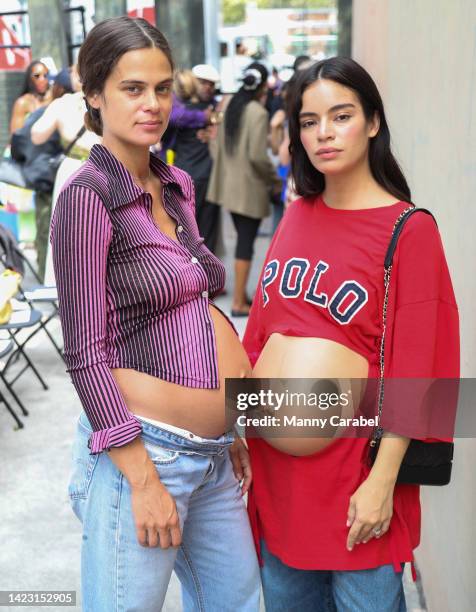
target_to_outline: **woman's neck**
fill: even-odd
[[[327,205],[334,208],[345,209],[350,209],[371,208],[393,203],[397,200],[381,186],[377,182],[373,177],[367,163],[362,166],[358,166],[342,175],[333,175],[325,177],[325,188],[322,195]]]
[[[123,143],[106,135],[103,138],[102,144],[122,163],[134,178],[141,180],[147,180],[150,175],[150,153],[148,147],[139,147]]]

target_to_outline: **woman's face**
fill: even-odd
[[[49,73],[47,68],[43,63],[38,63],[33,65],[30,75],[30,79],[33,86],[35,92],[39,94],[44,94],[48,90],[49,86]]]
[[[172,105],[172,88],[173,76],[170,64],[165,54],[157,48],[146,48],[126,52],[120,59],[107,79],[102,93],[88,96],[88,101],[92,107],[100,110],[103,126],[103,139],[113,138],[131,145],[148,147],[158,142],[166,129]]]
[[[300,135],[303,146],[312,165],[324,175],[335,175],[351,171],[363,163],[367,163],[368,155],[369,139],[377,134],[379,125],[378,119],[368,122],[365,116],[360,102],[354,91],[331,80],[321,79],[310,86],[304,91],[302,99],[302,108],[300,114]]]

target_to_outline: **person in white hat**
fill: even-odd
[[[216,85],[220,80],[220,76],[217,70],[213,66],[206,64],[198,64],[192,68],[192,71],[198,80],[199,85],[198,94],[201,101],[205,102],[209,102],[214,98]]]
[[[200,234],[204,239],[205,244],[210,251],[215,252],[218,237],[219,217],[220,210],[217,205],[206,200],[206,194],[209,180],[212,169],[212,160],[208,146],[209,134],[204,125],[200,127],[192,126],[187,127],[183,126],[177,129],[174,143],[175,155],[174,165],[188,172],[194,181],[196,208],[196,217]],[[218,103],[214,97],[216,84],[219,80],[219,73],[213,66],[205,64],[198,64],[192,68],[192,72],[197,81],[197,92],[198,102],[187,102],[184,106],[187,111],[213,111]]]

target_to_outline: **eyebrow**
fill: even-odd
[[[128,85],[132,84],[137,85],[147,85],[147,83],[143,81],[135,79],[128,79],[120,82],[120,85]],[[167,84],[173,82],[173,78],[171,77],[166,79],[165,79],[157,83],[157,85]]]
[[[355,108],[355,105],[351,103],[342,103],[344,104],[339,104],[332,106],[329,110],[328,108],[328,112],[333,112],[344,109],[349,108]],[[313,117],[318,115],[318,113],[310,112],[301,112],[299,116],[301,118],[308,117],[312,116]]]

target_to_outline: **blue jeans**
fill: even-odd
[[[302,570],[289,567],[268,551],[262,539],[261,544],[261,552],[264,563],[261,573],[266,612],[406,612],[406,608],[401,573],[395,573],[392,565],[386,565],[374,569],[351,571]]]
[[[105,452],[90,456],[87,443],[91,428],[84,411],[80,416],[73,451],[73,471],[69,487],[69,493],[73,509],[83,525],[81,572],[82,608],[84,612],[156,612],[161,610],[172,571],[176,571],[182,586],[184,611],[216,612],[229,611],[257,612],[259,608],[260,581],[258,565],[245,506],[229,457],[229,447],[233,440],[233,434],[226,434],[215,440],[192,441],[143,421],[142,439],[163,483],[175,500],[179,516],[183,542],[180,547],[167,549],[143,547],[138,543],[131,505],[131,491],[127,481]]]

